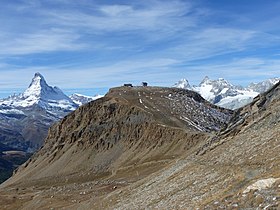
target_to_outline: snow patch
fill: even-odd
[[[251,185],[246,188],[243,192],[244,194],[250,192],[250,190],[261,190],[269,188],[271,188],[274,183],[278,180],[280,179],[278,178],[270,178],[266,179],[262,179],[257,181]]]
[[[5,114],[24,114],[24,112],[20,110],[14,109],[2,109],[1,108],[0,113]]]
[[[204,131],[204,129],[198,125],[197,125],[188,118],[186,116],[183,116],[179,118],[183,120],[186,122],[190,125],[201,131]]]
[[[199,93],[200,93],[200,94],[203,98],[207,100],[211,100],[211,99],[215,98],[215,96],[214,92],[211,92],[211,91],[213,87],[212,85],[203,84],[201,87],[195,87],[194,90]]]

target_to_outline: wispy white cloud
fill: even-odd
[[[25,4],[15,4],[13,9],[20,12],[13,12],[18,22],[13,22],[0,31],[2,35],[0,49],[0,54],[13,55],[19,55],[59,51],[68,51],[80,49],[86,46],[95,49],[99,46],[101,50],[105,48],[110,48],[121,49],[120,45],[124,45],[126,37],[138,39],[133,45],[144,46],[146,41],[162,40],[164,37],[169,36],[186,27],[192,27],[196,25],[195,15],[185,15],[193,11],[191,4],[187,2],[178,1],[168,2],[169,1],[162,2],[156,1],[144,2],[140,4],[100,4],[92,3],[85,9],[78,4],[72,7],[70,2],[64,0],[57,2],[51,2],[58,7],[53,6],[50,8],[41,1],[26,1]],[[115,36],[124,37],[119,39],[119,42],[114,46],[113,40]],[[19,23],[19,28],[14,25]],[[33,22],[37,18],[39,22]],[[12,10],[10,6],[8,10]],[[101,39],[103,43],[99,43]]]
[[[0,81],[5,81],[13,86],[10,88],[25,88],[29,83],[35,72],[40,72],[48,78],[50,84],[58,86],[65,89],[76,87],[82,88],[105,87],[118,86],[125,82],[137,82],[139,83],[143,80],[147,80],[154,83],[163,81],[165,76],[170,74],[169,67],[178,63],[179,61],[171,59],[160,58],[158,59],[152,59],[139,61],[139,60],[122,61],[114,64],[101,67],[95,66],[80,67],[76,66],[49,66],[33,67],[19,68],[15,70],[14,66],[10,69],[2,70],[3,76]],[[20,77],[16,75],[24,75]]]
[[[65,88],[75,87],[112,86],[128,81],[148,80],[158,84],[170,85],[181,77],[186,77],[191,81],[199,80],[205,75],[216,77],[229,77],[229,79],[239,79],[243,77],[254,79],[278,75],[280,67],[276,58],[262,54],[262,50],[276,48],[272,52],[273,56],[279,53],[276,49],[279,44],[279,34],[270,20],[278,20],[279,17],[264,18],[260,17],[254,19],[258,14],[246,15],[231,11],[225,11],[221,12],[215,7],[206,8],[203,1],[176,0],[172,1],[159,0],[143,1],[97,1],[83,0],[77,1],[63,0],[35,1],[22,0],[15,3],[11,2],[4,6],[3,12],[0,16],[0,59],[0,69],[5,76],[1,77],[0,81],[12,84],[12,80],[17,80],[13,85],[24,87],[36,71],[40,71],[55,84]],[[23,77],[19,78],[14,76],[25,72]]]
[[[104,15],[114,17],[118,17],[126,15],[128,12],[129,14],[133,13],[133,9],[132,6],[124,5],[108,5],[106,6],[101,6],[99,9]]]
[[[192,60],[208,58],[214,57],[218,55],[224,55],[229,53],[240,52],[265,47],[273,46],[280,41],[279,38],[268,34],[256,31],[243,29],[229,28],[224,27],[222,28],[214,28],[209,27],[196,32],[192,32],[187,36],[186,34],[185,42],[182,42],[182,44],[174,47],[173,52],[181,52],[181,55],[185,56],[187,60]],[[259,41],[262,40],[262,42]]]
[[[144,3],[139,6],[135,5],[123,5],[119,4],[107,5],[95,5],[90,12],[72,10],[52,11],[40,11],[47,16],[52,23],[64,26],[68,26],[80,28],[83,27],[94,33],[126,31],[143,30],[143,32],[165,30],[179,30],[178,26],[183,27],[196,25],[195,15],[186,15],[192,11],[193,11],[189,2],[174,1],[172,2],[164,2],[153,1]]]
[[[53,28],[49,30],[37,31],[33,33],[25,34],[20,34],[12,39],[8,34],[0,36],[2,41],[0,44],[0,55],[23,55],[35,53],[40,53],[58,51],[68,51],[79,50],[85,47],[85,44],[81,43],[78,43],[79,35],[63,30]]]
[[[102,67],[95,66],[79,67],[75,66],[73,67],[65,66],[41,67],[20,69],[16,71],[9,71],[3,72],[4,77],[2,78],[8,83],[13,84],[13,87],[23,88],[27,86],[34,73],[38,71],[42,73],[47,78],[51,85],[56,85],[64,89],[67,89],[75,87],[82,88],[107,87],[118,86],[126,82],[132,82],[139,85],[141,81],[147,81],[153,85],[171,86],[174,83],[181,78],[186,78],[193,84],[198,84],[205,75],[215,78],[223,77],[237,84],[247,85],[249,81],[260,81],[264,79],[274,77],[280,74],[280,61],[276,59],[266,59],[251,57],[252,58],[240,59],[234,59],[226,63],[224,62],[218,62],[215,64],[206,64],[182,66],[176,68],[176,65],[180,64],[180,60],[167,59],[145,60],[125,61]],[[16,77],[20,72],[24,72],[24,75],[20,78]]]
[[[32,1],[27,4],[26,13],[31,9],[39,16],[42,27],[21,35],[14,36],[14,41],[7,40],[1,47],[3,54],[25,54],[55,51],[68,51],[80,49],[86,46],[92,49],[119,49],[132,48],[135,50],[146,50],[146,46],[151,46],[155,56],[159,55],[161,58],[163,53],[174,58],[170,55],[182,57],[182,59],[201,59],[215,56],[226,53],[243,51],[245,49],[265,42],[259,42],[259,38],[266,39],[266,45],[278,39],[270,34],[266,34],[255,30],[224,26],[219,26],[212,24],[205,25],[201,23],[214,15],[214,10],[210,12],[202,7],[198,7],[191,1],[154,1],[126,4],[120,4],[116,3],[106,4],[88,3],[88,1],[83,1],[90,5],[87,9],[81,9],[78,3],[73,7],[66,4],[68,0],[64,0],[56,3],[59,7],[52,7],[51,9],[40,4]],[[159,51],[154,45],[162,44]],[[146,53],[150,56],[148,50]],[[125,41],[127,37],[129,41]]]

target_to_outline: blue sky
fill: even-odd
[[[173,0],[133,0],[129,1],[119,0],[110,1],[102,0],[47,0],[1,0],[0,13],[0,97],[27,88],[35,72],[43,74],[50,85],[56,85],[68,93],[77,92],[93,95],[99,92],[104,92],[107,88],[129,82],[139,84],[143,81],[148,81],[150,85],[170,86],[180,79],[185,78],[189,80],[191,84],[198,84],[206,74],[213,79],[223,77],[235,84],[246,85],[250,82],[259,81],[280,75],[280,7],[280,1],[270,0],[237,0],[233,1],[213,0]]]

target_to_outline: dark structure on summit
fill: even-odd
[[[133,87],[133,85],[129,83],[128,84],[124,84],[124,87]]]
[[[149,86],[148,85],[148,83],[146,82],[142,82],[142,86],[145,87]]]

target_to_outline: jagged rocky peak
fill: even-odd
[[[248,87],[247,88],[247,89],[257,92],[261,93],[266,91],[270,89],[273,85],[277,84],[280,80],[280,78],[275,77],[275,78],[268,79],[258,83],[250,83]]]
[[[211,81],[209,77],[207,76],[206,75],[199,85],[200,86],[203,84],[207,84],[211,83]]]
[[[207,85],[211,85],[215,88],[217,89],[222,88],[227,88],[225,87],[229,88],[234,86],[233,85],[223,78],[219,78],[215,80],[211,80],[207,75],[201,82],[199,85],[199,87],[201,87]]]
[[[192,89],[187,79],[182,79],[180,80],[176,83],[175,83],[173,87],[185,89]]]
[[[35,74],[30,85],[29,86],[29,87],[34,86],[42,86],[40,87],[48,86],[45,79],[44,78],[38,71],[36,74],[35,72]]]
[[[39,73],[35,73],[35,74],[29,86],[22,94],[16,95],[0,101],[1,105],[5,105],[15,107],[30,107],[34,105],[37,105],[44,109],[48,109],[47,110],[55,108],[69,110],[74,110],[79,106],[76,104],[57,87],[53,87],[49,86],[43,76]]]
[[[31,95],[41,96],[43,92],[44,93],[45,93],[51,90],[51,88],[47,83],[43,76],[38,72],[36,72],[28,88],[24,91],[23,96],[26,97],[30,96]]]
[[[234,86],[228,82],[228,81],[223,78],[218,78],[216,81],[218,84],[226,86]]]
[[[239,85],[234,85],[229,82],[223,78],[219,78],[215,80],[211,80],[207,75],[201,82],[198,86],[194,86],[186,88],[177,84],[180,84],[180,81],[173,86],[175,87],[193,90],[197,92],[205,99],[219,106],[230,109],[236,109],[241,107],[251,102],[252,102],[253,98],[257,96],[257,95],[266,91],[270,88],[280,80],[280,78],[274,78],[270,79],[257,83],[252,83],[247,87],[245,88]]]
[[[27,97],[34,96],[45,99],[62,100],[69,100],[68,96],[67,96],[57,87],[56,86],[54,87],[49,86],[44,78],[41,74],[37,72],[34,76],[28,88],[24,91],[23,96],[23,97]]]

